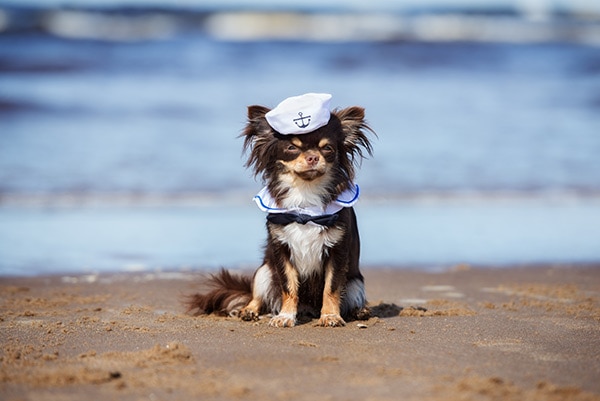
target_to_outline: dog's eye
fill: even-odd
[[[322,151],[327,152],[333,152],[334,150],[334,148],[330,145],[325,145],[322,149]]]
[[[286,150],[290,152],[295,152],[299,149],[294,145],[291,144],[287,146]]]

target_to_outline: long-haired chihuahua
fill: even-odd
[[[267,214],[267,238],[263,262],[252,278],[230,274],[226,269],[208,278],[209,293],[191,295],[188,299],[189,310],[201,314],[215,313],[239,317],[250,322],[265,314],[271,313],[270,325],[276,327],[293,327],[300,315],[319,317],[318,325],[330,327],[345,326],[345,320],[369,318],[363,277],[359,269],[360,243],[356,217],[353,207],[359,196],[359,188],[354,182],[355,168],[366,154],[372,155],[372,146],[366,134],[375,132],[365,123],[363,107],[352,107],[329,111],[330,94],[310,93],[285,99],[273,110],[257,105],[248,107],[248,121],[243,133],[245,150],[250,154],[246,165],[264,180],[265,186],[254,198],[259,208]]]

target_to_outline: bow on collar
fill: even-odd
[[[353,206],[358,200],[360,193],[358,185],[350,183],[349,188],[338,196],[339,197],[327,205],[323,206],[312,206],[301,208],[282,208],[278,206],[276,201],[270,194],[266,186],[254,197],[254,201],[261,210],[268,213],[267,220],[274,224],[286,225],[292,223],[306,224],[311,223],[327,227],[333,226],[339,218],[339,213],[342,209]]]
[[[335,224],[339,217],[338,213],[332,214],[326,214],[322,215],[312,216],[306,214],[284,213],[269,213],[267,216],[267,220],[274,224],[283,225],[287,225],[294,222],[304,225],[310,222],[314,223],[321,226],[330,227]]]

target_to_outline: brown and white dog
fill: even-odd
[[[192,295],[188,300],[189,310],[201,314],[216,313],[240,317],[244,320],[256,320],[262,314],[271,313],[270,326],[289,327],[296,325],[299,313],[319,317],[318,326],[345,326],[345,319],[365,319],[369,317],[362,273],[359,269],[360,244],[356,216],[352,206],[358,198],[359,188],[353,182],[356,166],[367,153],[372,155],[372,148],[366,133],[374,133],[364,120],[364,109],[359,107],[330,111],[328,106],[331,96],[326,94],[307,94],[298,97],[288,98],[273,110],[260,106],[248,106],[248,122],[243,133],[245,150],[250,151],[246,166],[252,168],[256,176],[262,176],[266,186],[255,198],[258,206],[268,213],[266,226],[268,234],[263,263],[255,272],[253,278],[236,276],[224,270],[209,279],[210,293]]]

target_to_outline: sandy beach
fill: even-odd
[[[496,269],[458,266],[436,274],[402,269],[364,268],[367,292],[375,316],[364,322],[350,322],[344,328],[320,328],[310,320],[290,329],[269,328],[267,317],[253,324],[222,316],[195,317],[187,314],[181,300],[189,293],[199,290],[200,273],[183,271],[21,278],[0,278],[0,400],[78,400],[87,399],[160,400],[164,399],[245,400],[600,400],[600,266],[533,266]]]

